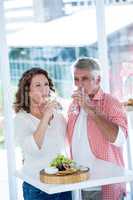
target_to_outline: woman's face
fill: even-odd
[[[30,87],[30,91],[29,93],[30,101],[31,103],[40,104],[44,102],[45,102],[46,98],[49,96],[50,90],[49,84],[48,80],[45,75],[41,74],[40,74],[33,76],[33,77],[31,81]]]

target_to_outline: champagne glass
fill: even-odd
[[[55,92],[51,91],[50,92],[50,96],[49,94],[48,100],[53,101],[53,100],[56,101],[57,104],[55,110],[60,111],[63,109],[61,103],[59,101],[57,96]]]
[[[78,114],[79,112],[79,105],[77,103],[73,103],[71,107],[69,112],[73,114]],[[78,91],[79,90],[82,95],[84,91],[84,88],[77,88],[75,85],[73,94],[77,92],[75,91]]]
[[[80,93],[82,97],[83,95],[85,99],[88,103],[92,101],[90,100],[89,96],[85,95],[85,91],[84,87],[77,88],[77,89]],[[71,106],[70,113],[78,114],[79,112],[79,105],[76,103],[75,103]]]

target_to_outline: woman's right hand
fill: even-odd
[[[50,122],[53,117],[54,111],[57,109],[58,103],[56,100],[52,100],[51,102],[51,100],[47,100],[47,101],[42,104],[44,105],[40,105],[40,111],[42,114],[43,118],[44,118],[49,121],[47,122]]]

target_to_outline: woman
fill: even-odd
[[[49,97],[52,90],[54,92],[53,84],[46,71],[40,68],[32,68],[24,73],[21,78],[19,82],[18,90],[16,94],[15,107],[16,116],[15,117],[15,134],[17,143],[19,144],[23,152],[24,161],[23,164],[23,170],[24,170],[33,176],[38,176],[40,170],[48,166],[52,159],[56,157],[58,153],[59,154],[65,154],[65,141],[66,123],[61,113],[55,111],[58,105],[58,103],[54,100],[49,100]],[[24,200],[71,200],[71,192],[67,192],[50,195],[40,190],[25,182],[23,184],[23,192]]]

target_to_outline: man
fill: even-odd
[[[71,152],[74,160],[80,165],[90,166],[90,165],[95,157],[117,164],[119,166],[124,166],[122,151],[122,146],[126,139],[127,135],[127,119],[121,105],[118,100],[113,97],[109,94],[104,93],[100,86],[101,79],[100,72],[100,67],[98,62],[91,58],[86,57],[78,59],[73,65],[74,73],[74,78],[75,86],[77,86],[77,89],[72,96],[73,100],[68,112],[68,137],[71,148]],[[125,184],[112,184],[114,185],[102,186],[101,197],[87,197],[87,199],[108,200],[118,200],[122,199],[125,193]]]

